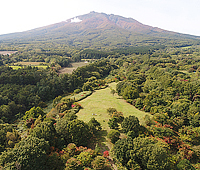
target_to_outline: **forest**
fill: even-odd
[[[19,52],[9,55],[0,55],[0,169],[11,169],[34,170],[38,169],[67,170],[110,170],[114,169],[123,170],[185,170],[191,170],[200,169],[200,70],[200,45],[166,47],[165,46],[122,48],[104,51],[93,49],[57,48],[49,47],[34,48],[37,46],[28,46],[10,49],[5,46],[0,50],[15,50]],[[110,117],[108,122],[104,122],[110,127],[106,128],[97,120],[96,114],[87,122],[79,119],[77,114],[83,107],[79,102],[98,91],[106,88],[110,88],[110,95],[117,96],[133,107],[145,113],[142,121],[135,115],[124,116],[125,114],[113,107],[107,108],[106,113]],[[88,65],[79,67],[70,74],[59,74],[59,69],[71,66],[72,62],[88,61]],[[25,66],[14,70],[11,66],[17,65],[21,62],[43,62],[49,67],[41,68],[30,66]],[[105,147],[98,145],[104,135],[110,146],[110,150],[105,150]],[[115,89],[108,86],[113,82],[117,84]]]

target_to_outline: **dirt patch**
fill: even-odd
[[[75,63],[71,63],[72,65],[72,67],[66,67],[59,70],[59,74],[65,74],[66,73],[70,74],[74,71],[72,70],[75,70],[79,67],[85,66],[89,64],[88,62],[77,62]]]
[[[10,55],[15,53],[19,51],[0,51],[0,54],[3,55]]]
[[[67,74],[65,73],[71,74],[73,71],[74,70],[77,68],[64,68],[59,70],[59,74]]]

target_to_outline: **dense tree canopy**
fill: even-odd
[[[98,152],[97,140],[101,140],[102,134],[106,134],[104,127],[97,121],[99,117],[93,118],[87,123],[78,119],[76,114],[82,107],[77,101],[81,100],[101,88],[107,87],[107,83],[115,81],[117,83],[116,90],[112,89],[113,98],[115,92],[130,104],[143,111],[151,113],[145,116],[143,121],[139,122],[138,118],[132,115],[126,117],[112,106],[106,110],[110,118],[106,124],[110,127],[107,136],[113,144],[112,155],[116,164],[123,169],[190,169],[199,168],[200,154],[199,148],[200,142],[200,89],[199,75],[200,68],[199,47],[175,48],[128,48],[104,51],[87,49],[73,49],[63,50],[63,46],[57,45],[58,49],[46,48],[41,47],[35,50],[30,43],[26,48],[10,56],[0,56],[0,70],[0,149],[1,153],[0,160],[0,166],[9,169],[55,169],[112,169],[107,159]],[[45,70],[30,66],[13,69],[6,66],[20,61],[41,61],[49,64]],[[69,66],[72,60],[81,61],[81,57],[91,64],[76,69],[70,74],[60,74],[58,70],[62,67]],[[96,145],[95,151],[81,146]],[[184,46],[181,43],[173,46]],[[52,107],[48,102],[53,100]],[[75,99],[75,95],[82,97]],[[108,59],[99,59],[103,57]]]

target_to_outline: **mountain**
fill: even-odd
[[[0,43],[13,43],[17,44],[26,43],[51,43],[68,44],[66,45],[82,48],[113,48],[120,47],[152,45],[183,46],[194,44],[199,44],[200,40],[200,37],[172,32],[155,27],[145,25],[131,18],[126,18],[121,16],[113,15],[114,14],[109,15],[104,13],[90,12],[90,13],[72,18],[62,22],[19,33],[8,34],[0,36]]]

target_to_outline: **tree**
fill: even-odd
[[[58,121],[57,120],[56,127],[56,131],[61,138],[65,138],[64,139],[66,143],[66,144],[73,143],[80,146],[80,145],[85,146],[87,145],[89,140],[91,136],[90,130],[89,127],[84,121],[76,119],[71,121],[65,120],[66,119],[62,119]]]
[[[13,129],[15,128],[12,125],[8,124],[0,124],[0,152],[2,152],[6,149],[4,148],[9,148],[13,147],[15,143],[19,142],[20,138],[20,137],[17,131]]]
[[[101,125],[95,118],[91,118],[89,122],[88,123],[89,128],[91,129],[94,134],[95,134],[102,129]]]
[[[12,129],[12,132],[7,132],[6,137],[7,142],[7,146],[10,148],[13,148],[15,144],[19,142],[21,139],[21,138],[17,130]]]
[[[72,121],[70,121],[68,122],[67,127],[68,136],[70,143],[74,143],[79,146],[81,145],[83,146],[87,146],[88,143],[91,136],[90,130],[88,125],[81,120],[76,119]]]
[[[25,120],[32,118],[36,119],[37,118],[41,115],[43,117],[45,114],[43,110],[39,107],[35,108],[37,107],[35,107],[31,108],[28,112],[27,110],[23,118]]]
[[[121,112],[113,112],[111,116],[113,119],[114,117],[117,118],[118,123],[122,124],[121,123],[123,122],[124,118],[123,113]]]
[[[1,156],[0,157],[0,165],[4,167],[6,169],[16,169],[16,165],[17,166],[21,167],[21,169],[28,170],[42,169],[43,170],[48,169],[47,166],[48,159],[47,152],[49,148],[49,146],[48,142],[43,139],[41,139],[34,137],[29,137],[19,142],[19,144],[13,149],[3,152]]]
[[[124,133],[128,133],[130,131],[138,132],[138,130],[140,127],[139,121],[137,117],[133,116],[131,116],[124,118],[124,119],[121,125],[122,129]]]
[[[71,112],[68,112],[64,114],[63,119],[68,120],[66,121],[71,121],[77,119],[77,115],[75,113]]]
[[[114,117],[110,119],[109,118],[108,124],[111,130],[112,129],[118,129],[119,125],[118,124],[118,118]]]
[[[148,138],[141,138],[139,137],[134,139],[130,138],[119,140],[115,143],[114,150],[114,154],[118,161],[124,166],[128,169],[133,169],[137,167],[139,169],[147,169],[151,170],[155,169],[162,170],[169,169],[169,165],[167,151],[164,147],[161,147],[165,144],[154,139]]]
[[[113,144],[118,140],[119,140],[120,132],[117,130],[111,129],[108,133],[107,137],[110,139]]]
[[[124,88],[123,88],[125,84],[125,83],[126,82],[123,81],[119,82],[116,86],[116,91],[118,94],[118,95],[122,96],[123,94],[123,92]]]
[[[55,140],[56,138],[56,131],[52,122],[43,122],[39,124],[32,130],[31,129],[30,135],[34,137],[36,137],[40,139],[42,139],[42,138],[46,140],[47,141],[49,141],[50,146],[55,146],[56,142]]]
[[[143,107],[143,102],[141,98],[137,98],[135,103],[135,107],[139,109],[142,109]]]
[[[62,96],[60,96],[56,97],[53,101],[53,107],[55,107],[59,102],[62,98]]]
[[[127,86],[124,90],[123,93],[123,97],[125,100],[130,99],[135,99],[139,97],[139,93],[138,89],[134,88],[136,87]]]

